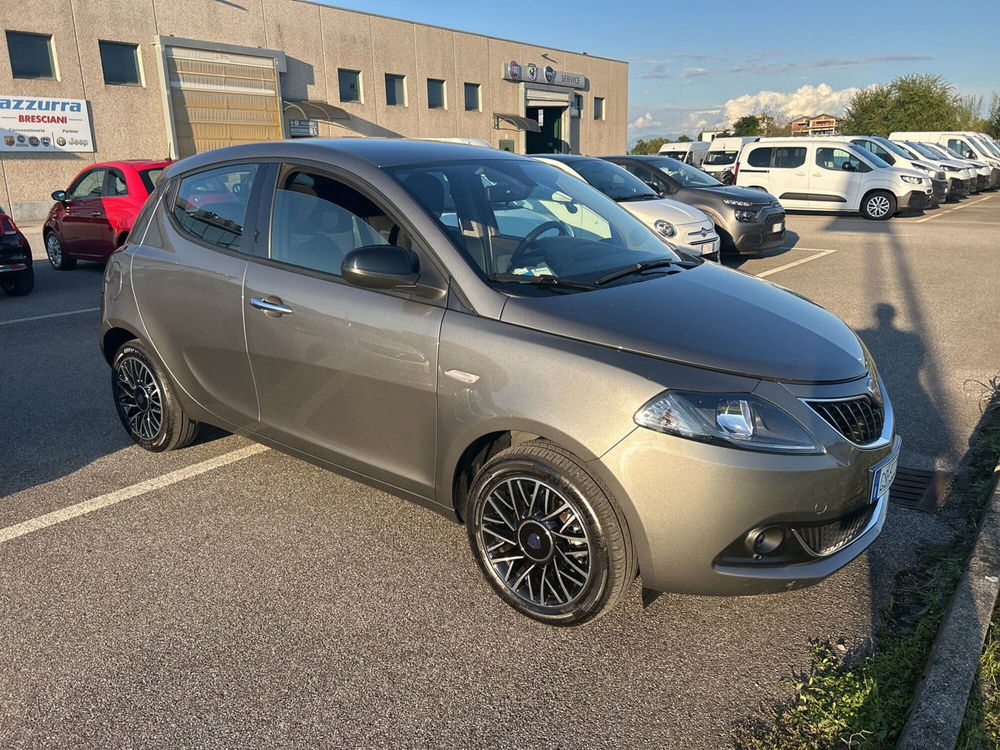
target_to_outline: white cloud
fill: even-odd
[[[739,118],[749,114],[757,114],[766,109],[775,111],[787,118],[802,114],[811,115],[823,113],[838,115],[842,114],[849,101],[861,89],[851,88],[835,90],[827,84],[823,83],[816,86],[804,85],[792,92],[783,92],[762,90],[754,94],[747,94],[728,100],[723,107],[726,122],[731,126]]]
[[[654,119],[652,112],[647,112],[640,116],[628,125],[628,128],[632,130],[641,130],[650,128],[659,127],[663,124],[661,121]]]

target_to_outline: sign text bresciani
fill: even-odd
[[[94,152],[94,146],[89,112],[86,100],[17,96],[0,94],[0,152]]]

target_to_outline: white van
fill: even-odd
[[[659,156],[667,156],[692,165],[698,167],[700,167],[711,144],[699,141],[688,142],[666,143],[661,146],[658,152]]]
[[[955,158],[943,151],[944,146],[936,146],[910,141],[889,141],[914,159],[922,158],[944,169],[949,181],[950,196],[954,198],[962,198],[967,196],[977,189],[977,182],[978,174],[973,164],[965,160]]]
[[[769,138],[746,146],[737,161],[736,185],[764,189],[778,198],[786,209],[849,212],[859,212],[866,218],[877,220],[887,219],[902,210],[918,210],[930,206],[932,187],[930,178],[917,171],[892,167],[870,152],[862,150],[852,144],[827,138]]]
[[[898,131],[889,135],[891,140],[906,140],[939,144],[950,149],[963,158],[983,162],[989,166],[988,182],[984,189],[997,187],[1000,182],[1000,156],[994,153],[983,140],[983,135],[969,131]]]
[[[850,143],[874,154],[889,165],[907,169],[913,169],[931,178],[932,182],[932,202],[936,204],[951,198],[950,185],[943,167],[929,161],[919,156],[914,158],[898,146],[887,139],[875,136],[852,135],[830,136],[829,140],[838,140]],[[956,200],[961,196],[956,192],[953,196]]]
[[[725,184],[733,184],[735,168],[741,150],[748,144],[761,140],[756,136],[734,137],[717,137],[710,143],[701,168],[706,172]]]

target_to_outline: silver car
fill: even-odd
[[[466,525],[472,552],[489,584],[504,601],[525,615],[553,625],[581,625],[608,611],[626,595],[638,575],[645,590],[727,595],[782,591],[819,582],[861,554],[881,531],[899,449],[890,402],[869,353],[854,333],[827,310],[764,281],[673,252],[661,237],[595,189],[553,167],[523,157],[461,145],[401,140],[316,140],[245,145],[197,155],[170,166],[137,219],[128,242],[108,262],[103,295],[102,349],[111,367],[114,405],[129,436],[151,452],[182,448],[194,441],[200,422],[215,425],[417,502]]]

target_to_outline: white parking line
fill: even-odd
[[[13,320],[0,322],[0,326],[4,326],[18,324],[33,321],[53,318],[65,316],[95,312],[99,311],[100,307],[89,308],[63,312],[27,317]]]
[[[812,261],[833,253],[838,251],[834,249],[830,249],[824,250],[808,248],[791,248],[795,250],[803,250],[815,253],[814,255],[796,260],[772,269],[767,270],[755,275],[759,278],[763,278],[778,272]]]
[[[944,211],[940,211],[930,216],[915,221],[914,223],[923,223],[939,217],[970,206],[975,205],[984,201],[988,200],[993,196],[986,196],[970,203],[967,203]]]
[[[157,490],[268,450],[266,446],[254,444],[148,480],[61,509],[5,528],[0,529],[0,544],[16,538]]]

